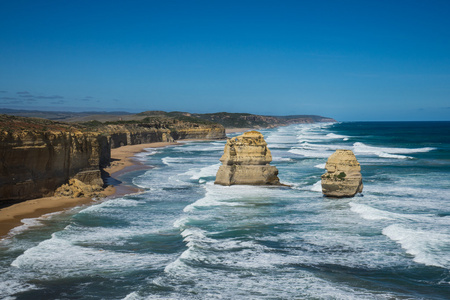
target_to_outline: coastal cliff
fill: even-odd
[[[96,133],[82,132],[76,128],[64,125],[47,122],[23,122],[23,120],[11,119],[9,123],[3,119],[0,135],[0,200],[21,200],[51,195],[57,187],[67,182],[71,178],[75,178],[89,185],[103,185],[99,167],[106,162],[101,150],[108,147],[108,141],[106,137]],[[21,124],[28,129],[21,129],[17,124]]]
[[[56,189],[74,179],[92,187],[96,190],[103,185],[101,174],[101,169],[109,165],[111,158],[111,149],[123,146],[159,142],[171,142],[182,139],[221,139],[226,137],[225,130],[222,125],[211,123],[206,124],[201,120],[197,123],[193,120],[183,121],[175,119],[147,119],[139,121],[115,122],[111,124],[98,122],[92,122],[84,124],[70,124],[42,119],[0,115],[0,201],[9,201],[24,200],[53,195]],[[76,196],[81,193],[71,193]]]
[[[159,142],[173,142],[177,140],[190,139],[224,139],[226,136],[224,127],[218,124],[209,124],[207,125],[180,121],[163,122],[156,124],[145,122],[141,122],[132,124],[128,123],[106,124],[98,128],[98,131],[110,137],[111,143],[111,148],[116,148],[121,146],[130,145]]]

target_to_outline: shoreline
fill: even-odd
[[[0,240],[6,238],[12,229],[25,224],[21,220],[32,218],[38,218],[48,214],[67,210],[79,206],[92,204],[106,199],[110,199],[133,193],[140,192],[140,190],[132,186],[122,185],[120,181],[114,178],[126,173],[142,169],[146,169],[151,168],[132,158],[137,153],[143,152],[145,148],[157,148],[175,145],[179,145],[179,143],[173,142],[156,142],[146,144],[132,145],[111,149],[111,166],[103,169],[104,181],[113,180],[119,184],[115,186],[107,186],[103,192],[107,196],[99,200],[87,197],[76,198],[64,197],[48,197],[26,200],[0,209]]]
[[[138,170],[151,169],[151,167],[145,165],[134,159],[134,155],[142,152],[147,148],[157,148],[180,145],[184,142],[197,141],[192,139],[185,139],[174,142],[156,142],[152,143],[122,146],[122,147],[111,149],[111,164],[106,168],[102,169],[102,177],[106,185],[109,180],[112,185],[108,185],[102,193],[107,196],[101,199],[97,199],[86,197],[77,198],[63,197],[47,197],[25,200],[0,209],[0,240],[7,238],[11,230],[16,227],[24,225],[22,219],[39,218],[47,214],[65,211],[81,205],[88,205],[129,194],[141,192],[139,188],[123,184],[116,177]],[[243,132],[256,129],[250,128],[227,128],[226,134]]]

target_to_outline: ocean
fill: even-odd
[[[450,122],[345,122],[291,125],[262,131],[270,149],[281,181],[291,187],[232,186],[226,187],[213,184],[226,141],[205,141],[185,142],[180,146],[150,149],[137,155],[137,159],[153,168],[123,175],[120,180],[140,187],[144,192],[23,221],[24,225],[13,230],[9,237],[0,241],[0,298],[7,299],[327,299],[450,299]],[[322,196],[320,182],[327,158],[337,149],[351,149],[361,164],[364,187],[363,193],[353,198],[331,199]]]

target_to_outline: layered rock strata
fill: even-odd
[[[321,176],[322,191],[325,196],[337,198],[348,197],[353,197],[358,193],[362,193],[363,185],[360,165],[352,151],[348,150],[339,149],[328,158],[326,165],[327,172]]]
[[[0,134],[0,200],[22,200],[52,195],[56,188],[67,182],[71,178],[76,178],[88,184],[103,186],[103,182],[101,178],[99,167],[106,161],[102,149],[108,149],[108,138],[97,133],[89,133],[77,131],[68,132],[60,131],[46,131],[42,132],[24,131],[7,132],[3,130]]]
[[[226,138],[225,129],[223,126],[217,124],[209,125],[194,124],[185,122],[178,122],[169,125],[165,124],[160,127],[157,127],[153,124],[145,124],[145,123],[121,125],[108,125],[102,128],[100,132],[111,137],[111,148],[116,148],[127,145],[132,145],[159,142],[172,142],[176,140],[187,139],[222,139]]]
[[[268,165],[272,160],[271,152],[269,150],[262,134],[256,131],[249,131],[240,136],[229,139],[224,149],[224,153],[220,160],[222,164],[217,172],[215,184],[226,185],[279,185],[278,171],[276,167]]]
[[[125,125],[106,125],[100,129],[103,134],[109,136],[111,144],[111,148],[116,148],[127,145],[132,145],[149,143],[160,142],[173,142],[174,140],[171,135],[171,131],[169,129],[165,128],[146,127],[145,124],[129,124]]]

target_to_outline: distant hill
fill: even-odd
[[[0,109],[0,114],[4,114],[27,117],[34,117],[73,123],[100,122],[126,122],[141,121],[148,122],[175,119],[186,122],[204,124],[218,123],[227,128],[268,128],[285,125],[300,123],[332,122],[336,122],[334,119],[316,115],[300,115],[278,116],[265,116],[246,113],[232,113],[224,112],[201,114],[176,111],[171,112],[157,111],[147,111],[135,114],[120,111],[116,112],[68,112],[60,111],[56,112],[50,111]]]
[[[200,119],[221,124],[226,128],[268,128],[285,125],[301,123],[332,122],[337,122],[334,119],[316,115],[300,115],[278,116],[265,116],[246,113],[232,113],[224,112],[205,114],[190,113],[174,111],[175,112],[151,111],[147,111],[138,114],[135,116],[144,117],[144,116],[163,117],[161,116],[176,118],[189,118]]]
[[[221,113],[205,114],[192,114],[192,116],[221,124],[226,128],[260,128],[258,127],[267,128],[276,127],[276,126],[300,123],[332,122],[337,122],[334,119],[315,115],[302,115],[280,116],[266,116],[243,113],[235,113],[219,112]]]

